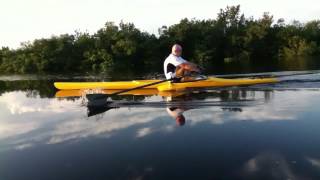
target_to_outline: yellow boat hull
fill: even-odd
[[[248,85],[263,84],[273,83],[280,82],[275,78],[271,78],[251,79],[247,78],[237,79],[233,79],[215,78],[211,77],[206,80],[193,82],[177,83],[170,83],[170,82],[158,85],[157,89],[160,91],[171,91],[173,90],[178,91],[183,90],[187,88],[198,88],[219,87],[238,86]]]
[[[248,78],[234,79],[229,79],[209,77],[208,79],[199,81],[178,83],[165,82],[158,84],[146,87],[143,89],[156,89],[159,91],[171,91],[182,90],[190,88],[195,88],[216,87],[238,86],[245,85],[264,84],[271,83],[275,83],[279,81],[275,78],[270,78],[252,79]],[[129,89],[145,85],[156,82],[161,80],[138,80],[134,81],[129,81],[107,82],[55,82],[54,85],[57,89],[62,90],[70,90],[89,89],[93,89],[116,90],[120,90]]]
[[[141,95],[146,96],[150,96],[157,95],[165,97],[174,97],[182,95],[186,93],[185,91],[159,91],[156,89],[136,89],[138,90],[134,90],[120,94],[121,95],[132,95],[137,96]],[[60,90],[56,92],[55,97],[59,98],[76,97],[81,97],[86,95],[87,94],[112,94],[117,92],[120,90],[104,90],[96,91],[84,90],[78,89],[80,90]]]

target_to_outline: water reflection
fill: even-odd
[[[121,101],[113,100],[111,104],[108,104],[109,111],[104,114],[97,115],[92,117],[87,117],[86,107],[81,106],[82,102],[81,98],[64,99],[28,97],[26,92],[17,92],[5,93],[0,97],[1,115],[0,128],[0,140],[8,141],[10,145],[13,145],[19,148],[23,147],[27,144],[41,143],[58,143],[70,140],[100,135],[107,137],[111,136],[115,132],[133,126],[146,124],[160,120],[165,122],[162,127],[157,128],[165,131],[175,129],[175,125],[168,114],[166,109],[175,110],[179,110],[178,114],[183,115],[188,122],[193,126],[199,123],[205,122],[209,122],[213,124],[220,124],[238,120],[250,120],[260,122],[272,120],[292,120],[296,119],[297,114],[293,113],[310,105],[314,96],[320,92],[298,92],[286,92],[286,96],[278,92],[266,91],[266,92],[238,90],[225,91],[218,91],[194,94],[190,94],[174,97],[165,97],[171,101],[163,101],[163,97],[155,96],[144,97],[137,101],[128,101],[130,96],[117,97],[117,99],[125,99]],[[137,134],[149,134],[156,129],[151,127],[152,130],[137,130]]]
[[[275,152],[263,152],[250,159],[244,164],[243,171],[243,177],[253,179],[305,179],[302,177],[300,177],[295,174],[291,168],[292,164],[296,163],[295,161],[289,162],[286,160],[284,156],[279,153]]]
[[[107,105],[112,108],[105,112],[88,117],[87,108],[84,104],[81,92],[57,92],[58,98],[42,95],[32,88],[23,89],[7,90],[0,95],[0,179],[69,179],[73,177],[77,179],[90,179],[95,176],[99,179],[128,179],[142,177],[146,179],[169,179],[173,177],[177,179],[318,179],[320,166],[319,115],[320,90],[308,83],[306,88],[287,82],[282,84],[267,86],[236,87],[221,89],[208,89],[204,92],[194,91],[184,94],[155,94],[151,92],[137,92],[133,95],[112,96],[107,100],[113,102]],[[168,113],[166,108],[177,108],[185,118],[184,126],[180,127]],[[30,91],[35,92],[30,97]],[[40,176],[37,172],[43,172]]]
[[[195,91],[167,92],[161,95],[164,101],[156,102],[152,102],[144,101],[143,102],[144,98],[140,98],[140,100],[130,101],[119,101],[122,99],[118,97],[116,101],[112,99],[111,100],[107,94],[87,94],[86,97],[88,101],[86,105],[88,109],[88,117],[103,113],[109,111],[113,109],[133,107],[133,108],[144,107],[161,108],[166,109],[167,113],[171,117],[175,120],[177,125],[181,126],[185,124],[187,118],[184,116],[184,112],[189,110],[196,109],[212,107],[220,107],[224,111],[242,112],[241,107],[246,106],[254,106],[262,103],[261,100],[265,102],[269,100],[273,91],[263,91],[264,95],[263,98],[255,98],[255,94],[253,92],[249,97],[246,90],[236,90],[208,91]],[[57,94],[60,98],[64,94],[69,96],[73,93],[65,91],[66,92],[60,92]],[[139,91],[131,92],[134,94],[141,94],[146,93],[144,89]],[[154,91],[154,95],[160,94],[158,91]],[[123,99],[128,99],[128,96],[124,96]],[[77,95],[80,93],[75,93],[72,95]],[[150,90],[148,90],[149,96],[150,94]],[[106,91],[103,93],[111,93]]]
[[[101,116],[87,117],[85,107],[80,106],[82,102],[81,98],[54,99],[46,98],[39,98],[39,96],[30,97],[27,92],[16,92],[4,93],[0,98],[1,127],[0,136],[0,140],[8,141],[10,145],[14,145],[18,149],[22,147],[28,147],[32,144],[41,142],[44,143],[57,143],[73,139],[95,135],[103,134],[107,136],[113,132],[118,130],[139,124],[145,124],[160,119],[168,119],[165,109],[175,107],[184,108],[187,110],[186,115],[192,124],[205,120],[207,118],[198,110],[211,111],[216,117],[212,122],[217,122],[222,121],[223,117],[218,117],[224,114],[221,108],[248,106],[257,105],[251,100],[255,97],[257,101],[265,94],[257,95],[251,92],[248,97],[244,97],[242,92],[223,92],[201,93],[196,96],[193,93],[194,100],[190,99],[190,95],[174,97],[168,102],[157,96],[144,97],[137,101],[128,101],[129,96],[117,97],[117,99],[121,98],[125,101],[115,101],[109,106],[116,109]],[[165,125],[164,129],[173,129],[174,125],[170,119]],[[234,95],[239,93],[243,96]],[[140,129],[138,135],[141,137]]]

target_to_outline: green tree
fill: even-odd
[[[296,57],[320,56],[320,21],[316,20],[303,23],[297,21],[287,24],[282,18],[275,22],[272,15],[265,13],[259,18],[247,17],[241,12],[240,5],[237,6],[228,6],[220,11],[215,19],[200,20],[183,18],[179,23],[169,26],[162,26],[158,31],[158,35],[142,32],[131,23],[122,22],[117,25],[112,22],[106,22],[104,26],[95,33],[79,32],[72,34],[65,34],[48,38],[37,39],[32,42],[22,43],[21,47],[14,49],[4,48],[0,49],[0,73],[120,73],[137,74],[163,71],[163,62],[170,52],[170,48],[176,42],[183,46],[183,57],[206,68],[208,72],[227,72],[229,66],[234,65],[236,69],[244,69],[249,70],[255,68],[263,70],[276,65],[285,59]]]

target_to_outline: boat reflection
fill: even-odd
[[[202,90],[202,91],[191,90],[187,91],[161,92],[157,91],[158,90],[148,89],[136,90],[115,96],[109,95],[118,91],[116,90],[98,90],[92,91],[75,90],[61,91],[57,92],[56,97],[63,98],[81,97],[86,99],[86,103],[82,103],[87,107],[87,116],[89,117],[104,113],[110,110],[120,108],[155,108],[166,109],[167,113],[175,121],[178,126],[183,126],[186,122],[185,112],[194,109],[206,108],[215,106],[219,108],[223,111],[237,112],[240,113],[243,107],[254,106],[265,102],[272,98],[272,91],[264,91],[264,95],[261,97],[256,97],[254,91],[249,91],[245,89],[231,89]],[[144,100],[151,96],[158,96],[162,98],[155,102],[146,101]],[[91,93],[97,93],[95,94],[89,94]]]
[[[165,97],[166,101],[176,102],[176,105],[167,107],[166,110],[171,117],[175,120],[177,125],[182,126],[186,123],[186,119],[183,113],[186,111],[193,109],[207,107],[203,105],[209,101],[204,101],[199,105],[201,106],[195,106],[197,105],[193,103],[202,95],[205,95],[200,99],[204,100],[209,97],[210,93],[205,91],[201,92],[196,92],[190,91],[188,92],[180,93],[179,96],[173,96]],[[221,101],[218,104],[218,101],[214,101],[214,105],[212,101],[210,104],[207,104],[207,106],[221,106],[221,110],[225,111],[242,112],[242,106],[249,106],[248,102],[253,103],[253,101],[248,99],[246,100],[240,100],[239,98],[235,99],[233,99],[232,103],[230,100],[225,98],[225,99]],[[226,92],[220,91],[220,93],[225,93]],[[191,106],[187,104],[190,102]]]

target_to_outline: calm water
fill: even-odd
[[[196,91],[183,94],[164,95],[134,96],[113,96],[109,111],[88,117],[89,112],[84,100],[79,97],[56,98],[52,82],[62,77],[46,77],[22,76],[0,77],[0,179],[7,180],[30,179],[34,180],[107,179],[295,179],[320,179],[320,74],[281,77],[282,82],[274,85],[259,85],[248,87],[238,87],[219,89],[209,89],[202,92]],[[179,109],[185,118],[185,122],[177,121],[168,114],[167,108]],[[75,81],[86,77],[79,77]]]

